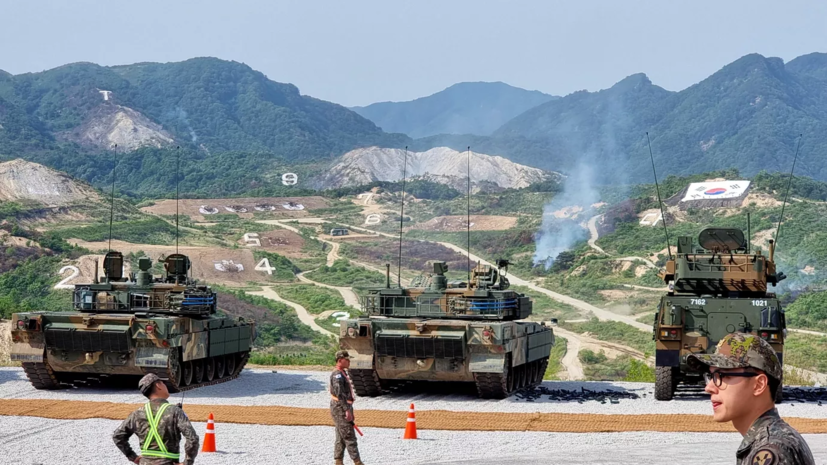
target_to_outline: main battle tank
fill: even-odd
[[[361,396],[379,396],[392,380],[475,382],[480,398],[506,398],[520,388],[538,385],[542,381],[554,341],[553,329],[543,324],[520,321],[532,314],[532,302],[527,296],[510,290],[505,274],[509,262],[500,259],[496,268],[486,265],[478,265],[473,269],[470,282],[448,282],[445,274],[447,267],[446,262],[433,262],[433,273],[424,279],[421,286],[406,288],[391,288],[389,278],[385,287],[369,289],[362,300],[365,316],[341,321],[339,344],[352,355],[350,371],[356,393]]]
[[[127,278],[123,276],[123,254],[109,251],[104,258],[104,278],[95,277],[95,283],[76,285],[73,292],[73,311],[49,313],[45,312],[18,313],[12,316],[12,341],[11,360],[20,361],[32,385],[38,389],[57,389],[63,384],[84,383],[155,373],[165,380],[173,391],[187,390],[236,378],[247,361],[254,338],[254,323],[238,318],[219,316],[216,311],[216,294],[207,286],[196,283],[187,276],[192,264],[187,256],[175,253],[164,260],[165,275],[155,279],[150,272],[152,261],[147,257],[138,258],[138,273]]]
[[[727,334],[735,331],[755,334],[768,341],[777,352],[779,360],[783,362],[783,350],[786,333],[785,315],[775,293],[768,292],[767,284],[775,285],[786,277],[776,270],[774,259],[774,242],[770,241],[769,256],[750,252],[742,230],[710,228],[702,231],[698,240],[700,248],[694,248],[691,237],[678,237],[677,256],[667,262],[662,277],[669,290],[660,301],[654,324],[656,375],[656,400],[671,400],[679,384],[702,384],[702,374],[691,370],[686,363],[687,355],[695,353],[712,353],[720,340]]]

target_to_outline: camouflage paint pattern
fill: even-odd
[[[363,300],[366,317],[341,321],[339,345],[351,355],[351,369],[374,370],[381,379],[398,380],[453,381],[474,382],[474,373],[503,373],[505,369],[548,358],[554,339],[553,330],[539,323],[516,321],[528,317],[532,311],[532,301],[524,295],[507,289],[507,281],[493,267],[480,265],[473,272],[472,286],[447,283],[440,269],[425,280],[422,287],[369,289]],[[496,285],[503,280],[506,285]]]
[[[216,295],[209,287],[190,281],[186,274],[190,262],[184,255],[170,255],[164,264],[170,270],[170,262],[179,261],[177,273],[154,279],[148,271],[151,263],[139,260],[140,270],[135,278],[76,285],[73,294],[74,312],[33,312],[12,314],[12,360],[46,365],[54,373],[77,373],[119,375],[142,375],[149,372],[169,369],[174,372],[183,363],[228,355],[243,356],[250,352],[255,335],[254,322],[217,315]],[[107,256],[119,254],[111,251]]]
[[[786,328],[784,311],[774,293],[767,292],[768,284],[774,285],[784,277],[782,273],[777,273],[773,259],[774,249],[771,245],[770,256],[764,256],[760,251],[747,253],[743,233],[739,230],[710,228],[701,232],[698,241],[704,248],[696,249],[690,237],[679,237],[677,254],[666,265],[660,276],[670,289],[661,299],[653,326],[653,337],[656,342],[656,366],[671,366],[678,370],[677,380],[700,380],[700,374],[687,364],[687,357],[694,354],[706,354],[729,333],[740,332],[753,334],[766,340],[781,359]]]

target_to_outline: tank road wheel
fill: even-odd
[[[59,389],[60,385],[54,372],[48,363],[44,361],[43,363],[23,362],[22,366],[32,386],[39,390],[50,390]]]
[[[225,362],[225,358],[222,354],[222,356],[218,356],[214,357],[215,361],[215,378],[218,379],[223,378],[225,374],[225,369],[226,365]]]
[[[355,369],[349,371],[350,376],[353,383],[354,390],[359,397],[374,397],[382,395],[382,384],[377,372],[373,369]]]
[[[193,378],[193,365],[192,361],[188,361],[183,363],[182,370],[182,378],[180,386],[187,386],[192,384]]]
[[[238,354],[229,354],[225,356],[225,371],[227,376],[232,376],[235,374],[237,357]]]
[[[474,373],[474,376],[478,392],[480,398],[485,398],[502,399],[508,397],[513,392],[514,382],[514,370],[511,366],[511,361],[510,354],[506,355],[504,371],[501,373]]]
[[[192,361],[193,367],[193,379],[196,384],[200,384],[204,380],[205,368],[203,359]]]
[[[182,386],[183,370],[180,360],[180,353],[176,350],[171,350],[168,369],[169,378],[167,384],[171,392],[179,392],[179,388]]]
[[[215,376],[215,359],[212,357],[208,357],[204,362],[204,376],[207,381],[212,381]]]
[[[243,352],[245,353],[241,353],[237,354],[236,374],[240,374],[243,369],[245,366],[249,358],[249,352]]]
[[[656,369],[656,375],[655,396],[656,400],[663,401],[667,401],[672,400],[675,392],[676,384],[673,367],[665,366],[658,366]]]

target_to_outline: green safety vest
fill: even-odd
[[[141,450],[142,456],[166,458],[177,462],[179,459],[179,454],[169,453],[158,431],[158,424],[163,413],[170,404],[166,403],[159,408],[155,416],[152,415],[151,403],[145,404],[146,417],[149,424],[149,432],[144,442]],[[160,450],[152,450],[148,448],[153,440],[156,442]]]

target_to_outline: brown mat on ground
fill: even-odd
[[[612,415],[590,414],[459,412],[437,410],[417,412],[417,428],[425,430],[574,432],[579,433],[648,431],[663,432],[735,432],[729,424],[716,423],[707,415],[650,414],[646,415]],[[216,423],[229,423],[298,426],[333,425],[328,409],[270,406],[248,406],[187,404],[184,409],[191,420],[204,422],[210,412],[214,414]],[[98,418],[120,420],[140,406],[136,404],[85,401],[0,399],[0,415],[15,416],[30,416],[55,419],[81,419]],[[361,410],[356,409],[356,418],[358,426],[403,429],[406,423],[407,408],[399,411]],[[827,434],[827,419],[787,418],[788,422],[802,434]]]

